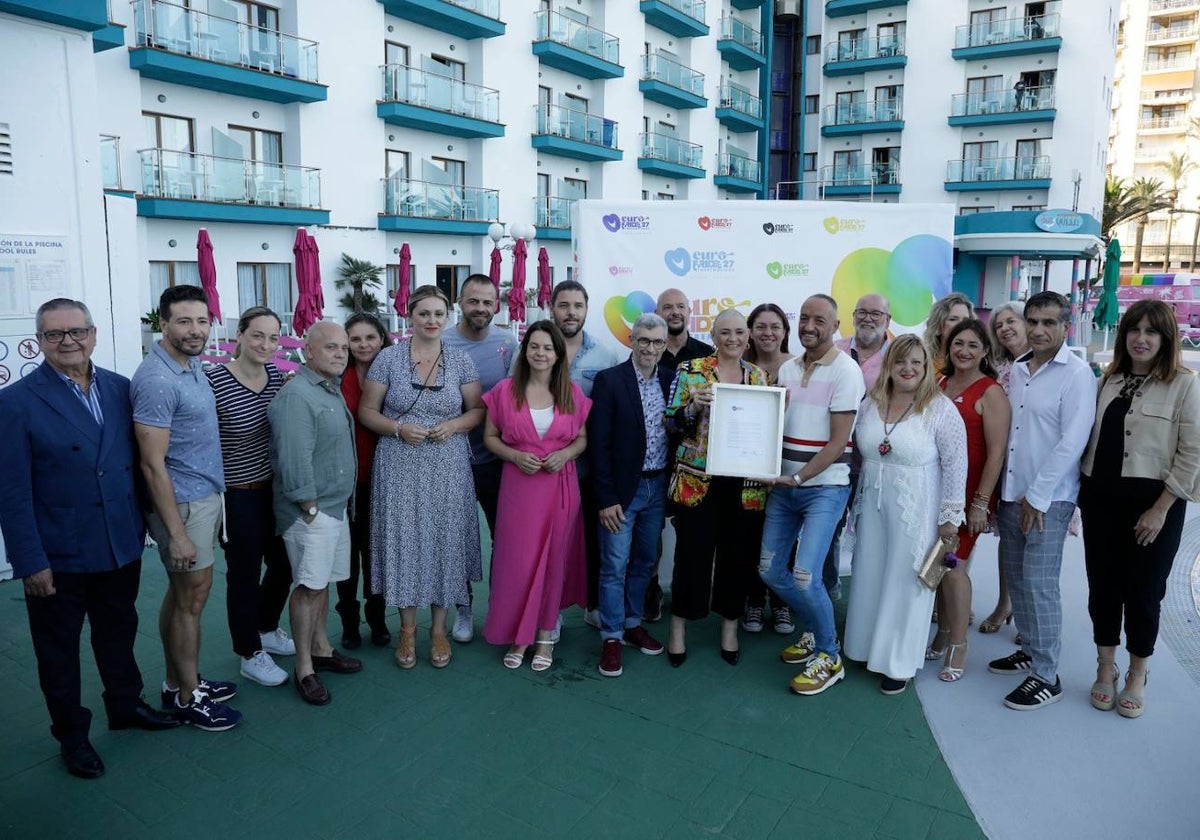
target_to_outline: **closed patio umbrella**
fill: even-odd
[[[207,298],[210,320],[219,324],[223,323],[221,313],[217,282],[216,270],[211,239],[205,228],[200,228],[198,232],[197,244],[198,268],[202,288]]]
[[[525,320],[526,311],[525,302],[525,277],[527,253],[527,247],[524,239],[517,239],[513,248],[513,277],[512,284],[509,294],[509,320],[520,322]]]
[[[321,319],[324,302],[319,269],[319,253],[316,244],[302,227],[297,232],[294,247],[296,278],[298,297],[292,319],[292,329],[297,336],[302,335],[315,323]]]
[[[402,245],[399,253],[398,286],[393,304],[395,310],[400,317],[408,318],[408,303],[411,291],[411,250],[409,245],[406,241]]]
[[[496,306],[495,310],[498,314],[500,305],[500,289],[502,256],[499,247],[494,247],[490,259],[489,277],[493,284],[496,291]]]
[[[1119,319],[1119,306],[1117,298],[1117,290],[1119,282],[1121,247],[1118,239],[1114,238],[1109,241],[1106,249],[1102,277],[1103,281],[1102,292],[1094,312],[1094,326],[1107,330],[1116,326]]]
[[[539,283],[537,301],[539,308],[549,310],[552,292],[551,281],[551,273],[548,253],[546,247],[540,247],[538,257],[538,267],[537,271]]]

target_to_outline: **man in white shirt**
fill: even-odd
[[[1061,646],[1062,611],[1059,582],[1064,541],[1079,489],[1080,460],[1089,438],[1095,414],[1096,380],[1087,364],[1064,345],[1071,306],[1065,297],[1055,292],[1040,292],[1026,302],[1025,315],[1030,351],[1014,362],[1009,397],[1013,409],[998,514],[1000,562],[1008,582],[1016,623],[1022,634],[1023,647],[1012,655],[989,662],[989,671],[999,674],[1028,675],[1021,685],[1005,697],[1005,706],[1017,710],[1033,710],[1059,701],[1062,691],[1057,669]]]

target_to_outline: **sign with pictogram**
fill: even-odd
[[[0,386],[3,386],[7,384],[11,376],[9,368],[7,366],[0,364]]]
[[[29,359],[35,359],[41,352],[38,342],[34,339],[21,339],[18,345],[18,351],[22,358]]]

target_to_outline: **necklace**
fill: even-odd
[[[915,398],[908,405],[897,420],[892,424],[889,430],[885,412],[883,420],[885,434],[883,439],[878,448],[878,450],[881,456],[887,456],[892,450],[892,446],[889,439],[891,433],[895,431],[897,427],[907,415],[915,403]]]

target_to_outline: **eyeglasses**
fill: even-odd
[[[882,321],[890,318],[890,312],[876,310],[854,309],[853,316],[860,319],[869,319],[873,321]]]
[[[665,339],[652,339],[640,337],[635,339],[637,346],[642,349],[652,348],[656,349],[661,349],[665,347],[667,343]]]
[[[93,332],[94,327],[86,327],[82,328],[72,328],[68,330],[49,330],[38,334],[42,341],[48,344],[56,345],[62,342],[64,338],[69,335],[75,342],[80,343],[86,339]]]

